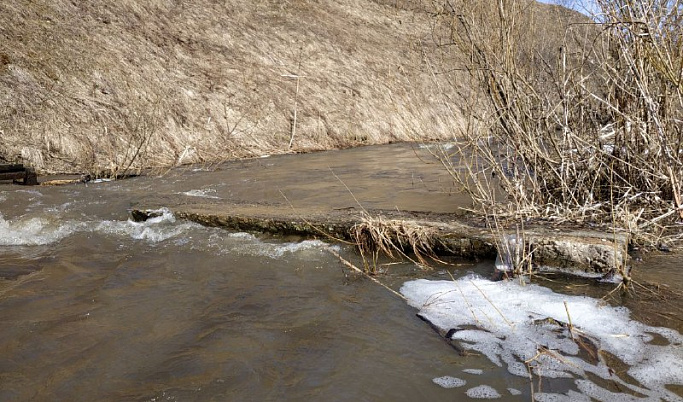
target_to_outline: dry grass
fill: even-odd
[[[563,31],[562,45],[551,48],[539,46],[537,41],[547,39],[537,33],[545,27],[533,23],[542,9],[532,2],[521,0],[502,0],[484,4],[445,0],[438,12],[452,45],[468,57],[459,66],[469,72],[471,85],[481,90],[459,98],[459,104],[467,121],[457,153],[460,159],[470,162],[463,175],[453,174],[479,204],[484,214],[496,217],[498,223],[508,221],[503,226],[523,224],[528,218],[546,218],[554,221],[603,225],[631,232],[636,238],[652,242],[683,219],[682,177],[683,170],[683,62],[681,20],[681,3],[677,1],[597,1],[602,13],[593,20],[555,8],[545,8],[546,12],[557,12],[556,29],[544,28],[551,36]],[[449,161],[454,155],[442,155],[442,160]]]
[[[227,1],[123,0],[115,3],[98,0],[90,2],[7,0],[0,3],[0,158],[25,161],[43,172],[120,172],[143,167],[166,166],[194,162],[215,162],[236,157],[335,148],[395,141],[449,138],[460,117],[444,112],[444,105],[433,98],[434,83],[423,64],[423,52],[433,48],[428,16],[412,9],[370,0],[322,1]],[[282,75],[304,76],[298,83]],[[293,111],[297,112],[295,129]]]
[[[364,214],[360,223],[353,226],[351,236],[364,260],[364,271],[373,274],[377,273],[377,262],[379,255],[383,254],[391,258],[406,258],[423,267],[429,267],[428,259],[434,258],[433,249],[436,241],[435,230],[412,222],[397,220],[388,220],[378,216],[374,217]]]

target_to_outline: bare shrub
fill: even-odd
[[[469,119],[458,150],[459,157],[472,161],[467,178],[460,180],[487,214],[520,219],[541,217],[564,221],[606,223],[629,230],[636,235],[660,234],[666,225],[683,218],[681,183],[683,175],[683,57],[680,2],[647,0],[597,1],[601,13],[591,19],[554,6],[542,6],[525,0],[499,0],[494,2],[441,1],[440,16],[450,29],[451,42],[466,56],[464,66],[473,84],[481,90],[481,95],[462,99],[462,108]],[[544,48],[537,43],[545,38],[536,31],[544,28],[532,24],[540,10],[560,12],[558,26],[564,25],[562,45],[555,49]],[[497,185],[504,189],[505,199],[495,198]]]

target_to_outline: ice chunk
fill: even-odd
[[[523,392],[519,390],[514,388],[507,388],[508,392],[512,395],[515,396],[523,394],[521,393]]]

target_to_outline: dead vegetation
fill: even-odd
[[[557,222],[590,225],[601,225],[627,231],[639,240],[655,243],[668,234],[679,240],[681,236],[675,225],[683,219],[681,180],[683,172],[683,62],[681,21],[683,5],[680,1],[635,0],[597,1],[599,13],[591,18],[556,7],[545,12],[555,13],[556,29],[530,23],[539,18],[537,3],[521,0],[500,0],[483,4],[453,0],[438,1],[436,10],[447,45],[466,55],[459,67],[468,72],[472,85],[481,90],[461,95],[458,102],[467,121],[455,154],[460,160],[467,161],[464,175],[458,172],[453,175],[474,198],[482,211],[501,232],[509,233],[529,219],[545,218]],[[550,34],[556,34],[562,32],[561,45],[551,49],[538,44]],[[445,152],[440,156],[447,166],[455,155]]]
[[[455,0],[437,0],[421,6],[433,17],[436,51],[425,59],[434,77],[448,77],[449,87],[437,86],[444,106],[465,116],[464,128],[456,133],[455,151],[444,147],[437,156],[472,198],[492,229],[500,236],[498,247],[504,265],[526,274],[533,265],[533,252],[525,238],[525,225],[530,221],[546,220],[554,223],[613,229],[616,249],[617,232],[628,232],[636,242],[653,244],[682,241],[680,226],[683,217],[683,62],[681,21],[683,5],[680,1],[630,0],[596,2],[598,13],[590,17],[556,6],[543,6],[528,0],[500,0],[486,3]],[[388,238],[398,238],[399,227],[386,228],[384,222],[367,222],[358,233],[361,246],[369,239],[378,239],[378,244],[392,246]],[[467,83],[458,82],[454,71],[467,71]],[[630,276],[624,264],[618,263],[620,273],[627,284]],[[364,247],[371,253],[379,249],[391,255],[391,247]]]
[[[42,172],[119,173],[136,169],[199,162],[217,162],[236,157],[336,148],[395,141],[449,138],[460,117],[444,112],[444,105],[433,98],[435,88],[428,72],[420,68],[424,50],[432,47],[429,18],[421,12],[368,0],[302,2],[229,0],[225,2],[170,0],[105,2],[7,0],[0,3],[0,158],[31,164]]]
[[[356,245],[363,259],[364,271],[373,274],[377,273],[377,263],[379,255],[383,254],[391,258],[404,258],[412,261],[424,267],[428,266],[428,260],[436,258],[433,252],[436,241],[436,231],[432,228],[416,224],[418,223],[398,220],[385,219],[381,216],[371,216],[365,213],[360,222],[351,229],[351,237]]]

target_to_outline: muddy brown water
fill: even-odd
[[[128,209],[152,198],[174,204],[229,199],[233,202],[291,204],[303,210],[325,202],[335,208],[349,208],[359,202],[368,208],[392,208],[453,213],[466,201],[439,165],[422,163],[429,155],[417,146],[397,145],[316,154],[265,158],[230,163],[216,168],[198,167],[173,170],[160,177],[143,177],[115,182],[57,187],[0,186],[0,401],[82,400],[269,401],[365,401],[468,400],[464,389],[445,389],[433,383],[434,378],[448,375],[466,379],[469,386],[488,384],[503,393],[508,387],[523,391],[519,396],[505,395],[505,400],[530,400],[528,380],[512,376],[482,356],[460,356],[415,315],[416,310],[380,287],[347,271],[328,251],[326,243],[227,231],[174,220],[170,215],[140,224],[128,221]],[[473,272],[488,276],[494,261],[458,262],[425,274],[409,262],[384,266],[390,272],[382,279],[395,288],[415,277],[449,278],[445,268],[457,277]],[[562,391],[570,386],[560,380],[544,384],[545,392]],[[351,247],[337,246],[344,257],[361,264]],[[462,373],[462,369],[485,369],[482,375]]]

